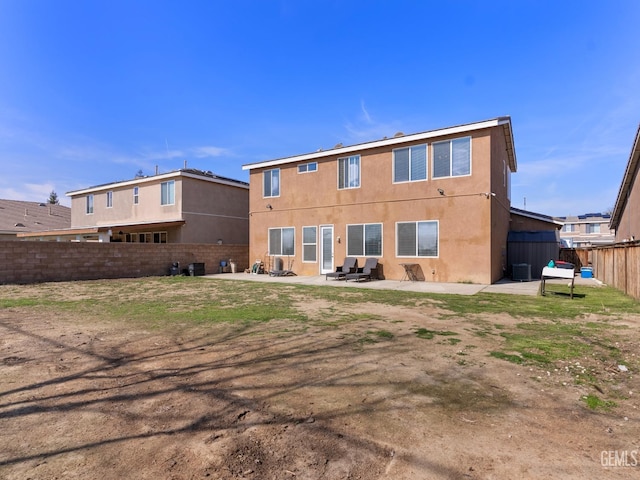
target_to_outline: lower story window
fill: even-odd
[[[317,262],[317,227],[314,226],[310,227],[302,227],[303,245],[303,262]]]
[[[396,239],[397,245],[397,257],[438,257],[439,242],[438,221],[419,221],[417,222],[401,222],[397,223]]]
[[[283,228],[273,228],[269,229],[269,245],[268,247],[269,255],[295,255],[294,242],[294,227],[285,227]]]
[[[347,256],[364,256],[377,257],[382,255],[382,223],[374,224],[359,224],[347,226]]]
[[[167,232],[146,232],[142,233],[129,233],[118,235],[115,240],[112,237],[112,241],[121,241],[128,243],[167,243]]]

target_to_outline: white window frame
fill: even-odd
[[[302,226],[302,259],[303,263],[318,263],[318,226]],[[305,231],[310,230],[308,229],[313,229],[313,234],[314,240],[311,242],[305,241]],[[307,259],[307,248],[304,247],[313,247],[313,251],[314,259]]]
[[[263,197],[268,198],[279,197],[280,195],[281,181],[280,168],[276,168],[263,171]],[[276,187],[278,191],[274,194],[273,180],[275,171],[277,174],[277,183]],[[269,187],[270,191],[267,193],[266,183],[266,179],[268,175],[269,179]]]
[[[338,189],[340,190],[360,188],[361,184],[361,159],[360,155],[351,155],[351,156],[339,158],[337,163],[338,171]],[[357,169],[356,179],[351,179],[353,169]]]
[[[162,206],[166,206],[175,205],[175,180],[170,180],[161,183],[161,202],[160,202]]]
[[[106,208],[112,208],[113,206],[113,191],[107,191],[106,194]]]
[[[431,171],[431,179],[440,179],[462,177],[472,175],[472,160],[473,156],[472,147],[472,136],[467,136],[465,137],[459,137],[444,141],[433,142],[431,146],[431,162],[432,166]],[[469,159],[468,168],[469,172],[467,173],[456,175],[453,171],[453,158],[454,160],[453,148],[454,142],[467,139],[469,143]],[[447,175],[436,176],[436,157],[434,149],[436,145],[441,145],[449,143],[449,174]]]
[[[589,234],[600,234],[601,232],[601,224],[597,223],[587,223],[586,226],[586,233]]]
[[[419,221],[406,221],[396,222],[396,230],[395,234],[396,240],[396,258],[439,258],[440,250],[440,237],[439,220],[421,220]],[[436,228],[436,249],[437,251],[436,255],[419,255],[419,246],[420,242],[419,233],[419,224],[435,224]],[[416,228],[415,233],[416,231],[415,240],[416,240],[414,253],[413,255],[401,254],[399,252],[400,241],[399,240],[399,226],[405,224],[415,224]]]
[[[346,248],[347,252],[347,256],[374,257],[383,257],[383,241],[384,237],[383,222],[370,222],[372,223],[351,224],[347,224],[346,229],[347,235],[347,244]],[[380,227],[380,239],[379,252],[375,252],[367,251],[367,246],[366,237],[367,227],[378,226]],[[362,227],[362,243],[357,251],[353,251],[354,243],[351,239],[350,232],[350,228],[354,228],[356,227]]]
[[[394,149],[393,148],[392,155],[393,159],[392,164],[392,183],[407,183],[414,182],[427,181],[429,176],[428,174],[429,166],[429,151],[428,144],[420,144],[416,145]],[[413,149],[417,149],[419,147],[423,147],[425,151],[425,167],[424,178],[413,179],[411,178],[413,158]],[[408,150],[409,154],[409,163],[408,167],[409,179],[407,180],[396,180],[396,153],[404,150]]]
[[[133,189],[133,203],[134,205],[138,205],[139,203],[139,186],[134,186]]]
[[[298,174],[309,173],[313,173],[317,171],[318,167],[318,166],[317,162],[311,162],[307,163],[298,165]]]
[[[295,227],[275,227],[268,229],[268,256],[295,256]],[[285,252],[283,246],[284,248],[284,236],[283,234],[285,230],[291,230],[293,236],[291,245],[292,251],[290,252]],[[280,230],[280,244],[277,250],[271,244],[271,232],[276,230]]]
[[[94,212],[94,195],[92,194],[88,194],[86,198],[86,206],[85,213],[88,215],[92,215]]]
[[[138,235],[138,243],[153,243],[153,236],[152,232],[139,232]]]

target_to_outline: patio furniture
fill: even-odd
[[[544,267],[542,273],[541,294],[545,296],[545,281],[548,279],[570,279],[571,281],[569,285],[570,289],[570,298],[573,299],[574,282],[575,278],[575,272],[574,268],[570,268]]]
[[[345,278],[347,282],[350,279],[358,281],[362,279],[372,280],[374,278],[378,279],[378,258],[367,258],[364,267],[356,269],[356,272],[347,274]]]
[[[409,280],[413,282],[418,281],[417,273],[416,273],[419,265],[416,263],[400,263],[404,270],[404,275],[400,281]]]
[[[357,269],[357,257],[345,257],[342,265],[335,268],[337,269],[333,272],[326,273],[325,279],[326,281],[330,277],[340,280],[339,279],[346,277],[347,274],[351,273],[355,273]]]

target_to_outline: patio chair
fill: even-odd
[[[345,278],[346,281],[351,280],[349,279],[359,281],[362,279],[372,280],[373,278],[378,279],[378,258],[367,258],[364,267],[356,269],[356,272],[348,273]]]
[[[342,265],[335,268],[337,269],[333,272],[330,272],[326,274],[325,280],[328,280],[329,277],[333,278],[338,279],[344,278],[347,274],[357,272],[357,257],[345,257]]]

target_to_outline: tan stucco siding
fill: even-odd
[[[249,194],[248,189],[240,187],[222,184],[211,184],[211,182],[187,177],[183,178],[182,201],[182,214],[186,222],[182,232],[183,236],[182,241],[186,243],[198,242],[209,243],[214,243],[221,239],[224,244],[248,244],[249,238]]]
[[[296,163],[280,165],[280,195],[276,197],[263,197],[263,172],[270,169],[252,169],[250,177],[250,259],[267,259],[268,229],[274,227],[295,227],[295,243],[294,272],[303,275],[315,275],[321,272],[319,263],[302,263],[302,226],[332,225],[334,229],[334,263],[339,265],[346,254],[346,232],[348,224],[379,223],[383,224],[383,252],[380,258],[386,278],[400,279],[404,271],[399,263],[416,263],[420,265],[426,281],[490,283],[498,279],[502,268],[502,264],[494,265],[506,240],[508,228],[508,214],[501,213],[503,208],[492,207],[499,197],[506,204],[506,188],[494,197],[490,195],[492,184],[492,138],[489,130],[473,132],[471,175],[436,179],[432,177],[432,141],[428,141],[428,180],[393,184],[393,157],[391,147],[360,151],[361,179],[359,188],[338,190],[338,156],[319,159],[317,172],[299,174]],[[439,253],[437,258],[408,258],[396,256],[396,221],[429,221],[439,221]],[[492,240],[492,228],[497,228],[502,241]],[[452,139],[457,137],[438,137],[437,141]]]
[[[148,182],[139,184],[139,203],[134,205],[133,194],[134,186],[116,187],[111,190],[103,190],[93,193],[94,199],[94,209],[92,214],[86,214],[86,199],[88,194],[72,197],[72,211],[71,224],[72,228],[107,225],[117,222],[123,224],[141,222],[160,221],[180,218],[182,190],[182,181],[176,177],[175,182],[175,203],[171,205],[161,205],[161,181],[152,183]],[[113,191],[113,207],[107,207],[107,191]]]
[[[632,239],[636,240],[640,240],[640,180],[639,182],[637,176],[630,187],[629,194],[623,211],[620,217],[618,227],[615,233],[615,241],[618,242],[628,241]]]
[[[165,176],[156,180],[146,177],[138,184],[128,181],[126,185],[113,184],[113,188],[102,187],[93,192],[94,200],[93,214],[86,214],[86,193],[72,197],[72,228],[78,228],[111,225],[121,225],[126,232],[152,232],[158,230],[145,224],[185,220],[183,225],[164,228],[169,243],[216,243],[219,239],[228,244],[248,244],[248,227],[249,195],[247,188],[176,174],[173,178]],[[174,203],[165,205],[161,204],[161,183],[175,181]],[[112,207],[107,207],[107,194],[112,191]],[[138,187],[138,204],[134,203],[134,187]]]
[[[505,138],[501,128],[496,128],[491,131],[491,182],[490,191],[492,195],[490,199],[491,203],[491,284],[503,277],[507,267],[507,239],[511,217],[510,210],[509,185],[510,169]]]

